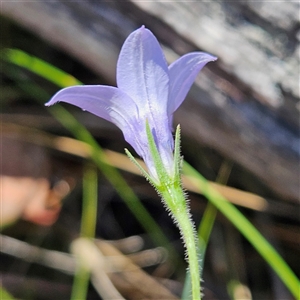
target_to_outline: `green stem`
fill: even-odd
[[[95,236],[97,218],[98,186],[98,182],[97,169],[95,165],[88,163],[85,167],[83,178],[83,199],[82,210],[81,231],[80,236],[87,238],[94,238]]]
[[[171,213],[175,224],[178,226],[186,247],[187,261],[189,265],[189,273],[191,277],[192,295],[193,299],[196,300],[201,299],[200,285],[200,268],[198,260],[198,242],[196,232],[192,222],[186,198],[181,186],[180,170],[182,159],[180,156],[180,126],[177,126],[175,137],[174,156],[174,171],[167,170],[162,160],[148,122],[146,120],[146,130],[149,148],[157,174],[158,178],[154,179],[149,177],[148,179],[154,186],[164,201],[167,208]]]
[[[82,259],[78,259],[77,261],[78,265],[75,275],[72,287],[72,291],[70,299],[72,300],[76,300],[81,299],[83,300],[87,298],[87,294],[89,281],[90,277],[90,272],[81,260]]]
[[[97,200],[98,181],[97,170],[95,166],[87,163],[84,170],[83,181],[83,199],[82,208],[81,229],[80,236],[87,238],[94,238],[95,236],[96,225],[97,217]],[[75,275],[73,284],[72,289],[71,300],[86,299],[88,288],[90,276],[90,271],[87,267],[80,256],[77,261],[78,265]]]
[[[161,195],[168,207],[171,212],[175,222],[179,228],[185,244],[188,264],[189,264],[189,273],[191,277],[192,295],[192,299],[201,299],[200,274],[200,268],[198,258],[199,258],[198,251],[198,243],[195,231],[189,212],[186,199],[183,191],[180,185],[178,185],[175,181],[173,185],[168,185],[168,189],[166,186],[157,187],[158,191]]]

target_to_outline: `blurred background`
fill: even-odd
[[[121,46],[128,35],[143,24],[150,29],[160,42],[169,64],[188,51],[205,51],[217,56],[219,61],[207,65],[198,77],[183,105],[176,111],[174,123],[182,126],[182,153],[185,159],[203,175],[244,214],[278,251],[299,278],[300,273],[299,173],[300,139],[299,134],[299,44],[300,36],[299,3],[293,1],[277,2],[240,2],[90,1],[68,2],[58,1],[13,1],[1,3],[1,168],[1,270],[2,286],[18,299],[69,299],[72,292],[73,276],[76,269],[74,256],[82,247],[73,242],[82,234],[82,203],[90,177],[97,200],[96,246],[101,255],[104,278],[92,272],[92,279],[86,299],[115,299],[105,295],[105,288],[97,283],[108,280],[125,299],[180,299],[185,275],[184,249],[177,229],[152,188],[123,154],[126,143],[119,129],[103,120],[69,105],[63,105],[93,136],[107,155],[106,164],[116,167],[123,180],[117,181],[118,175],[97,169],[90,159],[91,151],[88,145],[78,140],[81,133],[79,127],[71,132],[69,127],[70,119],[59,110],[51,110],[43,105],[61,87],[2,57],[6,48],[21,50],[25,53],[41,59],[73,76],[85,84],[101,84],[116,85],[115,78],[116,63]],[[207,249],[203,272],[204,299],[293,299],[283,284],[260,256],[222,214],[218,212]],[[131,198],[131,190],[117,187],[128,184],[136,194],[131,202],[140,201],[167,238],[169,245],[163,245],[146,231],[138,216],[140,208],[130,209],[122,197]],[[199,190],[188,190],[193,218],[197,228],[208,203]],[[83,252],[97,265],[99,258],[92,256],[93,245],[85,244]],[[123,264],[133,265],[137,273],[129,275]],[[114,264],[109,256],[117,257]]]

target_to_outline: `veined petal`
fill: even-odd
[[[139,155],[143,156],[143,151],[142,146],[136,135],[137,127],[140,127],[137,117],[138,115],[137,108],[133,100],[126,94],[115,87],[99,85],[88,85],[84,86],[74,86],[62,89],[52,97],[50,101],[46,103],[46,107],[59,102],[65,102],[76,106],[115,124],[121,129],[127,142],[130,143],[135,150]]]
[[[117,84],[119,88],[130,96],[134,100],[138,107],[140,117],[150,117],[150,113],[154,121],[159,112],[167,112],[169,84],[168,67],[161,48],[156,38],[149,30],[143,26],[131,34],[130,34],[124,43],[119,56],[117,67]]]
[[[76,106],[84,110],[94,114],[115,124],[122,129],[126,126],[133,116],[137,116],[137,110],[136,106],[130,97],[115,87],[99,85],[86,85],[84,86],[75,86],[64,88],[54,95],[50,101],[46,103],[46,107],[52,105],[58,102],[65,102]]]
[[[168,114],[172,115],[182,103],[196,78],[199,72],[207,63],[211,61],[216,61],[217,57],[211,55],[203,52],[191,52],[181,57],[169,66],[170,84],[169,98],[168,109]]]

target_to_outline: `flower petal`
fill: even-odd
[[[52,105],[58,102],[65,102],[76,106],[82,109],[90,112],[115,124],[122,129],[126,126],[132,115],[137,115],[137,111],[136,106],[130,97],[115,87],[99,85],[86,85],[84,86],[74,86],[62,89],[52,97],[50,101],[46,103],[46,107]]]
[[[150,117],[149,114],[151,114],[154,120],[160,111],[166,114],[168,102],[169,80],[167,64],[161,48],[156,38],[149,30],[143,26],[130,34],[124,43],[119,56],[117,67],[117,83],[118,87],[132,98],[138,106],[140,117]]]
[[[137,107],[131,98],[117,88],[109,86],[97,85],[88,85],[84,86],[74,86],[63,89],[54,95],[50,101],[46,103],[46,107],[52,105],[58,102],[65,102],[76,106],[111,122],[118,126],[122,131],[127,142],[130,143],[137,153],[142,156],[143,154],[143,149],[141,149],[141,145],[137,138],[136,134],[137,126],[140,126],[137,120]]]
[[[182,103],[191,87],[199,72],[209,61],[214,61],[218,58],[203,52],[191,52],[181,57],[169,66],[170,83],[170,87],[168,109],[168,114],[172,115]]]

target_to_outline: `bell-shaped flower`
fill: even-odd
[[[165,57],[159,44],[153,33],[143,26],[128,36],[123,45],[117,62],[117,87],[98,85],[75,86],[62,89],[45,105],[49,106],[59,102],[67,102],[107,120],[118,126],[122,131],[125,139],[144,160],[153,179],[159,180],[149,148],[146,130],[147,121],[166,171],[171,177],[174,170],[174,163],[173,154],[174,142],[172,134],[172,122],[173,114],[185,98],[198,73],[208,62],[218,59],[206,53],[200,52],[192,52],[181,57],[168,67]]]

